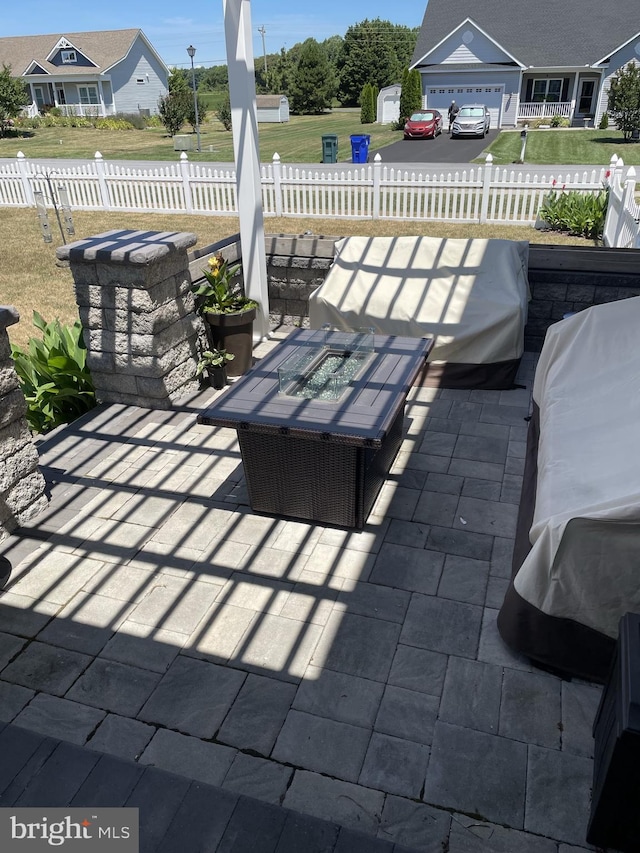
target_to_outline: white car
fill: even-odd
[[[484,137],[490,127],[490,114],[488,109],[485,105],[471,104],[467,104],[461,106],[451,128],[451,134],[452,138],[459,136],[470,135]]]

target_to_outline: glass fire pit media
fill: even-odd
[[[325,326],[318,333],[302,353],[295,353],[285,360],[278,369],[279,385],[279,392],[288,396],[327,401],[335,401],[339,399],[347,387],[366,365],[374,352],[374,340],[373,329],[364,329],[353,332],[344,332]]]

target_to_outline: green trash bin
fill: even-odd
[[[337,163],[337,158],[338,136],[335,134],[327,134],[322,136],[322,163]]]

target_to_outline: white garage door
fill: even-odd
[[[428,87],[426,91],[427,95],[427,106],[440,111],[445,115],[452,100],[456,101],[459,106],[468,103],[486,104],[491,116],[491,127],[496,128],[500,126],[502,99],[504,88],[501,84],[500,86],[440,87]]]

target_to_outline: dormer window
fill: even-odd
[[[61,50],[61,58],[63,63],[73,63],[77,62],[76,50]]]

